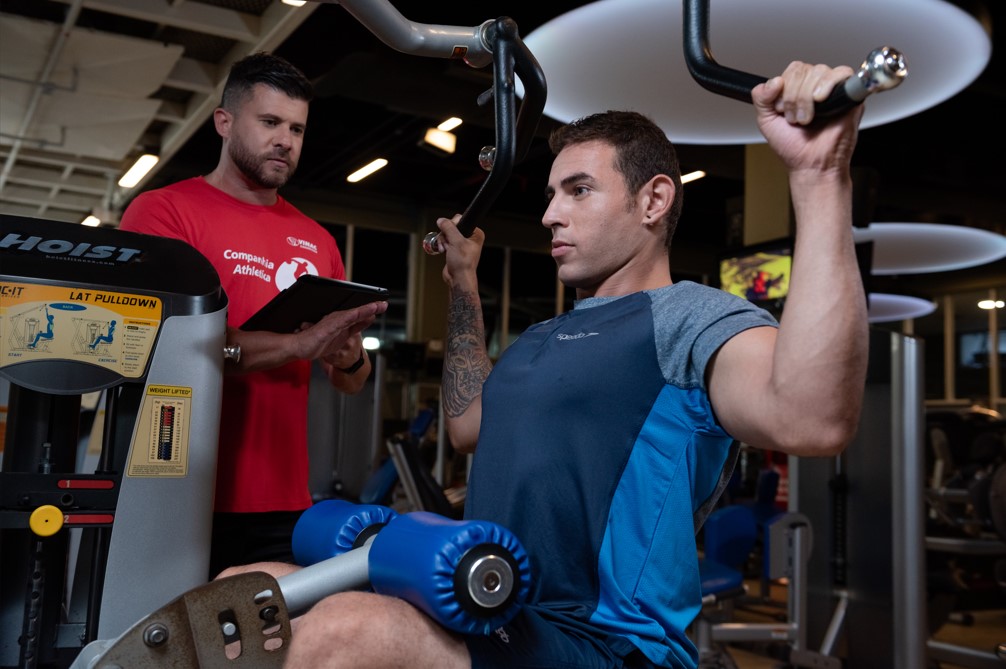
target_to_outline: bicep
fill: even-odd
[[[734,438],[754,446],[766,447],[772,442],[771,435],[785,426],[779,425],[779,407],[775,406],[773,389],[771,384],[777,328],[772,327],[756,327],[738,333],[721,346],[708,363],[706,373],[707,386],[713,409],[720,424]]]
[[[463,453],[470,453],[474,452],[477,444],[481,422],[481,395],[475,397],[462,413],[455,415],[445,414],[445,427],[452,447],[457,451]]]

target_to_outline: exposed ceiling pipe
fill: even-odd
[[[36,112],[47,83],[60,57],[69,35],[71,28],[75,25],[80,13],[84,0],[75,0],[68,9],[65,19],[60,29],[49,52],[49,57],[41,74],[36,81],[26,112],[6,160],[0,175],[0,193],[4,189],[19,153]]]

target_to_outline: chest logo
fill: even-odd
[[[318,253],[317,245],[312,242],[294,237],[295,236],[288,236],[286,240],[288,244],[294,247],[308,250],[314,253]]]
[[[591,332],[587,333],[583,332],[580,332],[576,334],[570,334],[562,333],[558,334],[556,338],[560,341],[566,341],[582,339],[587,337],[599,335],[601,333],[595,332]]]
[[[298,277],[304,274],[318,275],[318,271],[314,264],[308,260],[300,257],[295,257],[288,261],[282,263],[276,270],[276,286],[278,290],[282,290],[292,285]]]

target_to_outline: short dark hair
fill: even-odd
[[[671,178],[675,187],[675,196],[665,220],[666,230],[665,243],[668,249],[682,211],[683,191],[675,148],[662,129],[646,116],[634,111],[609,111],[586,116],[554,130],[549,136],[549,147],[555,155],[568,146],[593,141],[601,141],[613,146],[616,151],[616,170],[622,174],[628,191],[634,195],[651,179],[658,174],[664,174]]]
[[[299,69],[282,57],[264,52],[257,52],[235,62],[232,66],[223,91],[221,106],[229,111],[234,112],[242,100],[258,84],[263,84],[282,92],[294,99],[310,102],[314,96],[313,85]]]

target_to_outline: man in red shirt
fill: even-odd
[[[214,112],[214,125],[223,142],[218,165],[211,173],[138,195],[123,214],[121,229],[181,239],[200,251],[215,267],[229,301],[227,320],[227,353],[220,432],[210,577],[227,567],[264,560],[293,561],[290,539],[298,516],[312,503],[308,484],[307,401],[312,361],[318,361],[334,387],[351,394],[361,390],[372,369],[360,335],[388,305],[381,301],[350,310],[335,312],[293,334],[242,331],[239,326],[304,272],[344,280],[346,272],[335,240],[324,228],[291,205],[277,193],[295,171],[303,143],[313,86],[296,67],[276,56],[259,52],[236,63],[229,74],[221,105]]]

